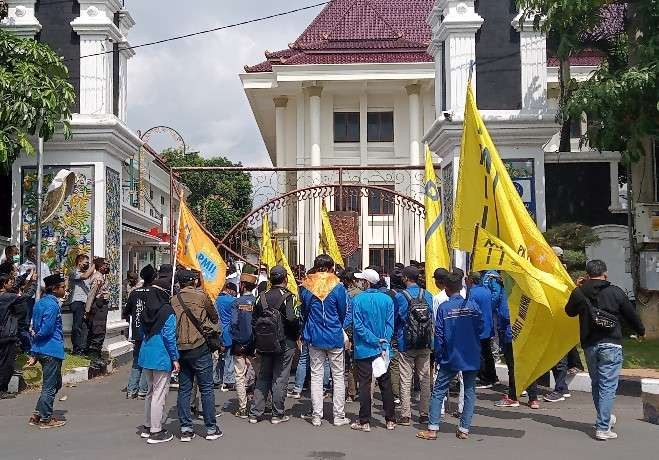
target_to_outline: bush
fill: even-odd
[[[565,250],[570,250],[582,252],[585,251],[585,247],[590,245],[599,241],[599,238],[596,236],[591,227],[577,223],[564,223],[553,227],[547,230],[544,235],[549,244],[553,246],[558,246]]]

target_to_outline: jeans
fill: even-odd
[[[213,366],[211,353],[208,351],[200,356],[187,358],[184,350],[180,355],[179,388],[177,402],[178,415],[181,427],[181,431],[192,431],[193,425],[190,412],[193,380],[196,380],[201,395],[203,418],[208,433],[215,432],[216,426],[215,399],[213,384]],[[192,351],[197,354],[196,350]]]
[[[128,396],[138,394],[144,396],[148,391],[148,384],[146,374],[138,364],[140,350],[142,342],[140,341],[135,341],[133,351],[133,360],[128,382],[127,387],[127,392]]]
[[[364,359],[356,360],[359,385],[359,399],[360,403],[359,418],[359,423],[363,425],[371,422],[372,402],[372,398],[371,385],[373,377],[373,373],[372,362],[378,357],[377,355],[372,357]],[[376,379],[379,385],[382,397],[385,416],[385,420],[395,422],[395,408],[391,382],[391,369],[388,369],[386,373]]]
[[[508,370],[509,384],[508,397],[513,400],[518,401],[518,396],[516,392],[515,376],[514,363],[514,359],[512,343],[504,344],[503,351],[504,357]],[[529,401],[536,401],[538,398],[537,382],[533,382],[527,389]]]
[[[497,382],[498,378],[496,372],[495,362],[492,347],[492,339],[488,338],[480,341],[481,345],[481,367],[478,376],[482,384],[493,384]]]
[[[283,417],[285,413],[286,388],[294,354],[295,354],[295,342],[288,343],[285,352],[278,354],[260,354],[260,364],[255,384],[254,397],[250,415],[256,418],[262,417],[264,413],[268,394],[272,392],[272,413],[274,417]]]
[[[79,301],[71,302],[70,308],[72,315],[72,326],[71,337],[73,354],[79,355],[83,353],[85,349],[86,343],[84,319],[85,307],[85,302]]]
[[[222,354],[220,354],[214,370],[214,376],[213,380],[216,385],[222,384],[229,385],[235,385],[235,374],[233,358],[231,351],[231,347],[227,347],[226,351]]]
[[[568,358],[569,357],[565,356],[552,368],[552,372],[554,376],[555,382],[555,391],[562,395],[568,393],[568,386],[566,381],[568,372]]]
[[[441,411],[444,400],[447,395],[450,382],[457,376],[459,372],[439,367],[438,374],[433,389],[430,404],[428,430],[439,431],[441,419]],[[464,396],[464,405],[458,428],[461,432],[468,433],[469,431],[474,412],[476,399],[475,382],[478,371],[462,371],[465,391]]]
[[[620,372],[623,360],[623,351],[620,345],[605,343],[601,343],[596,345],[584,348],[585,355],[592,385],[592,398],[597,412],[596,427],[596,431],[608,431],[614,402],[618,385]]]
[[[334,421],[340,420],[345,418],[345,391],[344,368],[345,364],[344,357],[344,349],[340,348],[327,350],[309,346],[309,355],[311,362],[311,396],[314,418],[322,419],[323,415],[323,378],[325,362],[329,359],[333,383],[333,405]]]
[[[306,342],[302,344],[302,348],[298,362],[295,377],[294,392],[298,393],[302,392],[307,375],[310,369],[309,348]],[[330,369],[329,362],[326,360],[324,364],[323,383],[324,389],[329,389],[330,385]]]
[[[42,368],[43,377],[43,381],[41,393],[36,405],[35,412],[39,414],[42,422],[48,422],[52,416],[54,400],[57,393],[62,388],[62,380],[61,369],[63,360],[45,355],[37,355],[37,358]]]

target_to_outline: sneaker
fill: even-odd
[[[301,392],[292,391],[288,391],[287,393],[287,397],[295,399],[300,399],[301,397]]]
[[[566,398],[562,394],[555,391],[543,396],[544,401],[549,402],[558,402],[566,400],[564,399]]]
[[[275,425],[278,424],[288,422],[290,419],[291,418],[287,415],[285,415],[281,417],[273,416],[271,419],[271,424]]]
[[[194,439],[196,435],[195,435],[194,431],[181,431],[180,437],[180,441],[183,442],[191,442],[193,438]]]
[[[540,405],[538,400],[534,400],[529,402],[529,406],[530,408],[535,410],[540,409]]]
[[[220,388],[221,393],[222,392],[226,392],[235,391],[235,384],[222,384]]]
[[[343,418],[339,418],[334,420],[333,424],[338,427],[350,424],[350,420],[344,417]]]
[[[312,420],[314,417],[313,412],[309,412],[302,414],[300,417],[305,420]]]
[[[173,440],[173,435],[164,429],[156,433],[151,433],[147,441],[148,444],[157,444],[167,442]]]
[[[456,430],[456,438],[463,440],[469,439],[468,438],[468,433],[466,433],[460,430]]]
[[[30,416],[28,423],[31,426],[37,426],[39,423],[41,418],[39,414],[34,414]]]
[[[386,424],[386,429],[392,431],[390,430],[395,430],[396,426],[396,423],[392,421],[387,421]]]
[[[612,413],[610,417],[609,428],[609,433],[614,428],[617,422],[617,417],[613,414]]]
[[[567,392],[565,393],[563,393],[563,397],[567,399],[567,398],[571,398],[572,397],[571,393]]]
[[[401,401],[399,397],[395,397],[394,400],[394,404],[396,405],[400,405],[401,403]]]
[[[617,439],[618,435],[614,432],[610,430],[606,431],[601,431],[597,430],[595,435],[595,439],[602,441],[604,441],[612,439]]]
[[[315,427],[320,427],[322,423],[321,419],[318,417],[313,417],[311,421],[312,425]]]
[[[137,398],[139,400],[145,400],[146,396],[146,394],[142,394],[138,393]]]
[[[429,419],[427,415],[420,415],[419,418],[419,423],[424,425],[428,423],[429,421]]]
[[[150,436],[150,428],[143,425],[138,428],[139,430],[139,434],[140,438],[144,439],[148,439]]]
[[[353,403],[355,400],[356,399],[351,396],[347,396],[346,399],[346,403]]]
[[[249,421],[250,424],[257,424],[259,421],[260,420],[256,417],[250,416],[248,421]]]
[[[248,414],[246,409],[237,409],[239,410],[235,411],[233,415],[237,417],[242,419],[246,419],[248,418]]]
[[[582,370],[576,367],[571,367],[573,368],[568,369],[568,374],[571,375],[576,375],[581,372],[582,372]]]
[[[216,440],[222,437],[223,436],[223,432],[216,426],[214,431],[206,434],[205,439],[211,441]]]
[[[126,395],[126,399],[137,399],[137,393],[128,393],[127,391]]]
[[[494,403],[495,407],[518,407],[520,406],[519,401],[513,400],[506,396],[507,397],[504,397],[500,400]]]
[[[489,389],[493,388],[494,384],[492,383],[482,382],[478,382],[480,383],[477,383],[475,388],[478,389]]]
[[[57,428],[64,426],[67,422],[63,420],[57,420],[56,418],[52,417],[47,421],[43,421],[43,420],[38,423],[38,427],[42,429]]]
[[[411,425],[411,421],[409,417],[403,417],[399,418],[397,423],[402,426],[409,426]]]
[[[364,432],[370,432],[371,428],[369,423],[363,424],[358,423],[360,422],[355,422],[350,425],[351,429]]]
[[[525,389],[521,394],[522,397],[527,397],[528,395],[528,393]]]

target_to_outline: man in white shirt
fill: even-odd
[[[36,266],[37,252],[37,248],[35,244],[31,243],[26,248],[26,259],[24,263],[19,266],[19,271],[18,276],[21,276],[29,272],[30,276],[34,276],[34,273],[37,272]],[[35,282],[27,290],[23,292],[23,296],[27,298],[26,303],[28,314],[27,318],[28,324],[31,323],[32,313],[36,297],[37,283]],[[44,279],[52,275],[47,263],[46,265],[42,260],[41,265],[41,270],[39,270],[38,277],[42,292],[45,287]]]

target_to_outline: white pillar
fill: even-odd
[[[420,166],[422,134],[420,103],[420,84],[412,84],[405,87],[408,95],[410,135],[410,153],[409,162],[410,166]],[[415,246],[412,250],[412,255],[415,260],[420,261],[421,257],[420,246],[419,242],[422,234],[420,222],[415,218],[408,227],[412,233],[412,241],[415,242]],[[422,201],[422,184],[419,180],[418,171],[411,171],[411,178],[412,197],[417,200]]]
[[[34,38],[36,34],[40,31],[42,27],[35,15],[35,1],[17,0],[5,0],[8,7],[8,16],[0,24],[0,28],[7,30],[22,38]]]
[[[123,9],[119,11],[119,28],[123,38],[119,45],[120,54],[119,59],[119,89],[118,116],[125,124],[127,121],[127,105],[128,83],[128,77],[127,70],[128,60],[135,55],[135,51],[131,49],[127,37],[130,30],[135,24],[135,21],[127,10]]]
[[[511,24],[520,34],[521,78],[522,110],[527,111],[546,111],[547,107],[547,100],[546,96],[547,86],[547,59],[546,36],[543,32],[534,30],[534,24],[533,17],[527,17],[520,23],[523,13],[520,12],[513,20]]]
[[[275,110],[276,138],[276,155],[275,162],[277,167],[282,167],[287,166],[286,161],[286,111],[288,102],[288,98],[282,96],[273,99]],[[277,228],[288,230],[288,225],[286,213],[287,209],[283,207],[277,211]],[[286,193],[286,179],[278,182],[278,191],[280,195]],[[286,242],[284,251],[288,255],[288,245]],[[287,174],[285,171],[280,173],[285,179]]]
[[[611,204],[608,210],[617,210],[621,209],[619,185],[619,161],[615,160],[609,163],[610,167],[610,183],[611,185],[610,190]]]
[[[371,229],[369,226],[368,197],[360,196],[360,207],[361,211],[360,218],[361,245],[362,259],[362,268],[369,265],[370,253],[370,245]],[[365,83],[360,96],[359,104],[360,112],[360,157],[362,165],[368,165],[368,134],[367,130],[368,114],[368,98],[366,90],[366,85]]]
[[[306,164],[305,121],[305,112],[306,98],[301,90],[297,98],[296,122],[297,126],[296,135],[297,150],[295,163],[299,166],[303,166]],[[308,267],[306,260],[307,249],[309,239],[307,231],[306,218],[306,202],[297,201],[297,220],[295,228],[297,235],[297,263],[302,264]],[[296,173],[297,183],[299,183],[303,173]]]
[[[309,108],[310,138],[311,147],[310,158],[310,165],[317,167],[321,165],[321,99],[322,87],[318,86],[313,86],[306,89],[309,96]],[[320,208],[320,199],[313,198],[312,202],[311,213],[312,211],[311,223],[312,223],[310,231],[311,235],[309,239],[311,243],[310,254],[316,254],[319,246],[319,233],[321,229]],[[313,186],[320,185],[322,180],[322,175],[320,171],[313,171],[312,176]]]

